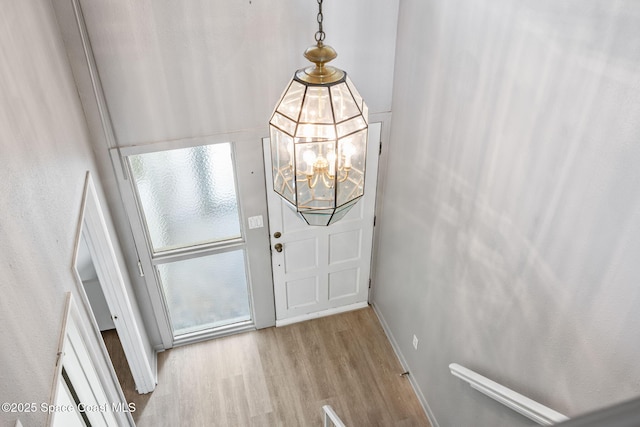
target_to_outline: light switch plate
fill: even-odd
[[[263,215],[259,215],[257,216],[248,217],[248,223],[249,229],[263,228],[262,227],[264,226],[263,219]]]

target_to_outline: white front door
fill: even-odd
[[[279,326],[316,317],[364,307],[368,304],[368,293],[374,219],[379,146],[381,138],[381,123],[371,123],[369,129],[364,196],[343,219],[329,226],[309,226],[273,190],[271,159],[269,139],[263,139],[271,243],[276,313],[276,322]],[[276,244],[282,244],[282,251],[273,250]]]

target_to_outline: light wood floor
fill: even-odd
[[[115,331],[103,333],[128,401],[136,403],[135,421],[139,427],[152,426],[322,426],[322,405],[330,404],[348,427],[368,426],[431,426],[407,378],[400,376],[402,369],[372,308],[360,310],[278,328],[269,328],[172,349],[159,354],[159,383],[154,392],[146,395],[137,395]]]

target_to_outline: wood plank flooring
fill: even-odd
[[[373,310],[368,308],[278,328],[269,328],[172,349],[159,354],[159,384],[154,392],[146,395],[137,395],[115,331],[107,331],[103,335],[128,401],[137,403],[134,419],[139,427],[176,426],[322,426],[322,405],[330,404],[348,427],[393,426],[431,426],[407,378],[400,376],[402,369]]]

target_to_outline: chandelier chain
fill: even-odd
[[[323,17],[322,6],[323,0],[317,0],[318,5],[319,9],[317,16],[317,20],[319,27],[318,31],[315,34],[315,39],[317,43],[323,42],[325,38],[325,34],[323,30]]]

